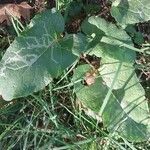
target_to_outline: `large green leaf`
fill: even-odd
[[[62,37],[62,33],[64,30],[64,20],[61,14],[57,12],[46,11],[41,14],[37,15],[31,22],[26,30],[18,37],[17,37],[7,50],[0,63],[0,95],[2,95],[5,100],[9,100],[20,97],[25,96],[42,89],[52,81],[52,77],[56,77],[61,74],[63,70],[67,67],[72,64],[81,51],[81,48],[83,48],[86,41],[81,34],[79,35],[67,35],[64,37]]]
[[[131,141],[141,141],[147,139],[150,135],[150,127],[149,111],[147,103],[145,100],[145,94],[144,90],[140,84],[138,79],[135,74],[134,66],[133,66],[136,56],[135,51],[139,51],[138,49],[134,48],[131,40],[127,33],[123,29],[116,27],[113,23],[108,23],[104,20],[98,17],[89,17],[88,21],[93,29],[93,34],[97,35],[99,30],[102,35],[97,37],[97,45],[91,49],[89,55],[96,55],[97,57],[101,57],[101,64],[99,70],[100,77],[95,79],[95,83],[89,86],[86,86],[80,83],[75,85],[75,89],[78,99],[82,101],[87,107],[91,109],[95,112],[102,114],[104,125],[106,125],[111,132],[117,131],[120,135],[125,137]],[[80,66],[76,71],[73,80],[76,80],[78,76],[84,78],[88,67],[86,66]],[[83,26],[86,34],[89,34],[89,28],[87,23],[87,26]]]
[[[101,61],[101,66],[99,69],[101,75],[107,86],[110,87],[114,79],[115,75],[117,71],[118,66],[121,64],[121,66],[117,77],[114,86],[113,84],[113,89],[119,89],[123,87],[125,83],[132,74],[133,74],[134,70],[133,64],[135,59],[135,52],[125,48],[121,48],[117,46],[113,46],[108,44],[102,43],[97,44],[90,53],[90,55],[94,55],[102,58]]]
[[[142,22],[150,20],[150,4],[149,0],[111,0],[113,1],[112,3],[111,12],[112,16],[116,19],[116,21],[122,25],[122,26],[126,26],[128,24],[132,24],[140,22]]]
[[[135,74],[131,75],[128,80],[125,84],[126,84],[122,89],[116,90],[111,91],[111,96],[110,94],[109,99],[103,112],[102,117],[104,124],[108,129],[111,133],[117,133],[122,136],[127,138],[128,140],[137,142],[147,140],[150,136],[150,117],[149,112],[148,105],[145,99],[145,94],[143,89],[139,83],[137,78]],[[82,103],[93,111],[97,113],[99,113],[102,105],[103,104],[108,93],[109,89],[105,84],[100,76],[99,77],[97,76],[96,80],[95,78],[95,83],[89,86],[83,85],[82,82],[75,84],[75,90],[77,97]],[[73,79],[74,82],[79,79],[83,78],[84,79],[86,75],[86,73],[90,70],[91,70],[90,66],[86,65],[83,65],[78,67],[75,72]]]

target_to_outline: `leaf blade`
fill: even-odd
[[[1,81],[0,90],[0,94],[2,94],[3,98],[7,100],[11,100],[11,99],[29,95],[30,94],[38,91],[44,88],[48,84],[52,81],[52,77],[56,77],[67,67],[72,64],[76,57],[72,53],[73,39],[72,35],[70,36],[66,36],[65,38],[61,38],[60,34],[64,29],[64,22],[63,18],[60,13],[54,13],[47,11],[35,17],[31,22],[27,30],[25,31],[18,37],[14,41],[7,50],[1,61],[0,66],[0,83]],[[63,43],[67,43],[65,48]],[[60,27],[60,22],[62,24]],[[9,82],[9,87],[8,85]]]
[[[127,89],[129,88],[125,88],[125,94],[127,94],[135,92],[133,99],[131,96],[116,97],[117,94],[112,91],[110,98],[104,110],[102,115],[102,119],[104,124],[108,129],[110,133],[114,133],[124,137],[130,141],[139,142],[147,140],[150,136],[150,125],[149,123],[150,119],[148,105],[146,101],[144,101],[145,97],[143,91],[144,90],[140,91],[141,87],[135,91],[135,85],[133,87],[133,82],[137,81],[137,80],[134,75],[130,80],[129,78],[130,83],[129,83],[128,87],[131,86],[130,90]],[[86,107],[91,109],[94,112],[98,114],[100,109],[107,94],[109,90],[109,89],[104,83],[101,77],[97,77],[95,83],[90,86],[86,86],[81,83],[79,83],[75,84],[75,90],[78,100],[80,100]],[[84,78],[84,77],[89,70],[91,66],[84,65],[78,67],[75,72],[73,79],[74,82],[80,78]],[[127,109],[121,105],[124,101],[125,102],[129,105],[129,109]],[[135,101],[135,98],[138,98],[140,96],[142,97],[138,100],[140,101]],[[140,86],[139,82],[136,86]],[[135,114],[137,114],[136,118],[135,119]],[[143,114],[142,113],[144,114],[139,116],[139,114]],[[138,102],[143,102],[143,104]],[[121,94],[120,92],[119,90],[119,94]],[[134,100],[134,104],[132,103]],[[133,104],[132,106],[129,104]]]

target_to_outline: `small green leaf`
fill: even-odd
[[[114,18],[115,18],[117,22],[123,26],[127,26],[128,24],[132,24],[140,22],[142,22],[150,20],[150,4],[149,0],[112,0],[113,2],[112,1],[111,13]]]
[[[83,22],[81,26],[82,31],[86,34],[90,36],[93,34],[95,34],[101,37],[106,34],[103,33],[105,32],[99,30],[98,27],[97,28],[94,24],[90,23],[89,19],[91,18],[86,18]]]

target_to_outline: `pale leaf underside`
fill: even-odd
[[[142,22],[150,20],[150,4],[149,0],[115,0],[114,2],[113,0],[111,11],[112,16],[116,19],[117,22],[123,26],[125,26],[129,24],[133,24],[135,23]]]

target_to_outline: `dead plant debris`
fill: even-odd
[[[29,20],[30,19],[31,11],[34,8],[32,7],[26,2],[22,2],[19,4],[0,4],[0,24],[10,25],[11,23],[11,17],[17,18],[21,20],[21,19],[25,20]]]

